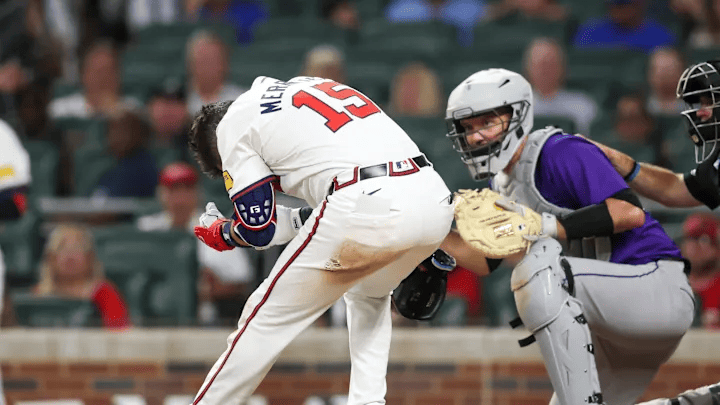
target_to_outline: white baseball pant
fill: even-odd
[[[288,245],[279,258],[269,276],[248,299],[238,323],[238,329],[229,336],[227,348],[212,368],[195,399],[194,405],[244,404],[269,370],[283,349],[302,331],[310,325],[342,295],[347,303],[351,369],[348,405],[385,404],[387,366],[391,335],[391,291],[424,259],[432,254],[449,232],[453,218],[453,206],[449,198],[451,194],[438,174],[429,166],[415,173],[403,176],[371,178],[337,190],[318,206],[298,234]]]

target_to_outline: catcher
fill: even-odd
[[[659,368],[671,355],[692,322],[694,302],[686,274],[689,270],[677,247],[655,219],[644,211],[638,199],[599,148],[581,137],[565,134],[561,129],[550,127],[533,131],[532,88],[520,74],[501,69],[488,69],[473,74],[454,89],[449,98],[446,117],[450,139],[475,180],[490,178],[491,191],[459,193],[456,205],[457,232],[452,231],[441,247],[457,259],[457,264],[485,275],[497,267],[499,258],[520,254],[525,256],[514,269],[511,281],[520,318],[539,345],[555,392],[551,404],[575,405],[584,403],[633,404],[645,390]],[[561,255],[563,247],[556,239],[564,242],[567,258]]]

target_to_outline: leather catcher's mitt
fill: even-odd
[[[456,193],[455,218],[459,234],[467,242],[490,258],[503,258],[526,250],[530,243],[541,235],[543,227],[543,219],[541,215],[529,208],[513,201],[487,188],[482,190],[460,190]]]
[[[455,268],[456,264],[455,259],[441,249],[437,249],[434,253],[415,268],[399,285],[392,294],[392,300],[398,312],[406,318],[425,321],[433,318],[437,313],[445,299],[447,287],[447,274]]]

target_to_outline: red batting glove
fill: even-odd
[[[199,226],[194,227],[194,233],[198,239],[208,246],[218,251],[224,251],[233,249],[235,246],[229,244],[226,240],[223,234],[223,226],[231,220],[222,218],[214,221],[209,227]]]

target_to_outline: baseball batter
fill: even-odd
[[[17,219],[24,214],[27,206],[27,188],[31,182],[30,161],[28,153],[22,145],[15,132],[5,121],[0,120],[0,158],[0,221]],[[0,252],[0,313],[1,313],[4,294],[5,276],[5,265],[1,249]],[[0,405],[5,405],[5,400],[0,380]]]
[[[577,257],[562,258],[560,244],[552,238],[542,238],[530,246],[528,253],[514,269],[511,281],[521,319],[539,345],[555,391],[551,403],[573,405],[585,403],[632,404],[643,393],[658,369],[674,351],[692,321],[694,303],[680,251],[653,217],[643,210],[637,198],[601,151],[587,140],[551,127],[533,131],[532,88],[520,74],[501,69],[491,69],[475,73],[455,88],[449,98],[446,118],[453,143],[473,177],[478,180],[492,175],[491,188],[543,214],[543,232],[568,243],[566,252]],[[453,233],[443,247],[463,265],[470,259],[461,256],[465,251],[452,248]],[[476,261],[475,271],[487,272],[490,268],[485,261]]]
[[[692,207],[704,205],[713,210],[720,204],[720,188],[718,170],[720,151],[720,108],[720,65],[719,61],[706,61],[688,67],[681,76],[677,89],[677,96],[685,101],[689,108],[681,113],[686,118],[689,138],[695,145],[695,159],[698,166],[689,172],[682,174],[651,164],[637,162],[626,154],[601,144],[595,143],[603,150],[619,173],[623,175],[630,187],[642,195],[670,207]],[[644,405],[712,405],[720,402],[720,383],[685,391],[676,398],[663,398],[644,403]]]
[[[449,231],[454,214],[449,190],[416,145],[374,102],[351,87],[326,79],[298,77],[286,82],[266,77],[257,77],[250,90],[234,101],[206,105],[194,120],[189,142],[203,171],[211,177],[222,177],[235,208],[233,219],[225,219],[210,205],[194,232],[206,244],[218,250],[249,246],[258,249],[289,242],[267,279],[250,296],[238,322],[238,329],[228,337],[228,346],[209,373],[192,404],[244,404],[285,346],[342,296],[347,304],[351,370],[348,404],[385,404],[386,383],[385,379],[391,335],[390,292],[423,260],[435,251]],[[280,191],[305,200],[315,209],[304,222],[299,212],[275,204],[275,194]]]

